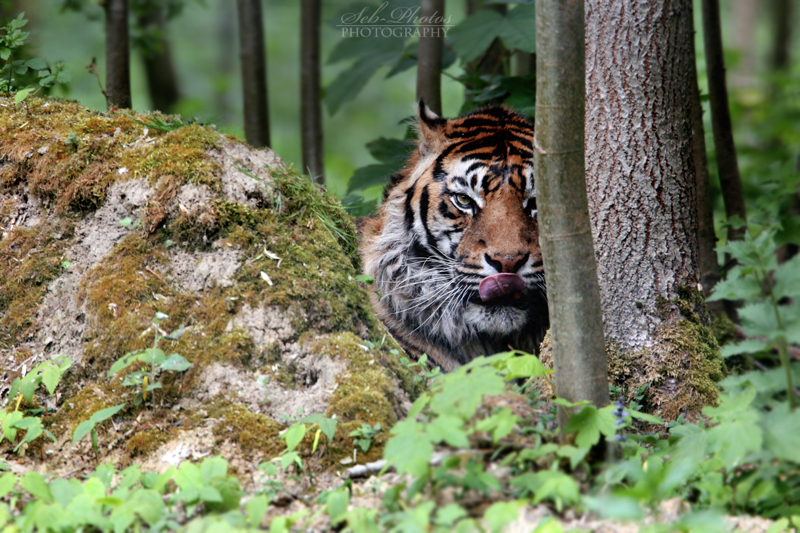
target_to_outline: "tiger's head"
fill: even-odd
[[[418,146],[403,171],[395,175],[385,191],[385,200],[377,214],[359,221],[360,247],[365,273],[374,278],[376,291],[371,294],[373,308],[398,342],[415,358],[426,352],[432,364],[449,371],[479,355],[488,355],[512,348],[535,352],[549,323],[533,175],[533,126],[522,116],[504,107],[489,107],[449,120],[438,117],[420,100],[418,108]]]

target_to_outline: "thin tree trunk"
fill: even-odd
[[[584,53],[584,10],[582,0],[561,1],[536,0],[537,70],[539,74],[536,96],[534,163],[540,227],[540,239],[546,275],[551,340],[557,395],[573,402],[587,400],[599,407],[608,403],[607,366],[599,290],[586,191],[584,160],[584,110],[585,100]]]
[[[128,0],[105,0],[103,6],[105,10],[106,20],[105,26],[106,34],[106,89],[107,107],[132,108],[132,102],[130,84],[130,62],[128,16]]]
[[[152,49],[142,51],[143,62],[149,95],[153,108],[165,112],[173,112],[175,106],[180,98],[180,90],[172,56],[170,42],[166,35],[167,27],[162,6],[156,4],[140,18],[139,24],[143,27],[152,26],[158,29],[158,41],[152,44]]]
[[[267,86],[267,72],[261,0],[237,0],[239,24],[240,52],[242,75],[245,137],[248,143],[254,147],[270,146],[269,120]]]
[[[320,0],[301,0],[301,137],[303,169],[310,173],[316,183],[325,184],[324,169],[324,156],[320,78],[320,39],[321,5]]]
[[[637,3],[630,0],[587,0],[587,83],[586,148],[589,201],[598,256],[598,270],[604,310],[606,337],[630,348],[641,348],[651,341],[650,334],[661,321],[656,315],[658,299],[673,300],[680,286],[695,287],[698,281],[697,262],[695,179],[692,161],[691,88],[691,0],[680,0]]]
[[[790,65],[791,35],[793,8],[792,7],[792,0],[773,0],[772,10],[773,34],[772,48],[770,62],[773,69],[777,71],[783,71],[788,69]]]
[[[739,216],[743,221],[747,221],[742,185],[734,143],[726,83],[719,13],[719,0],[702,0],[702,8],[703,30],[708,77],[712,127],[721,187],[727,217]],[[728,232],[728,240],[740,239],[746,228],[735,229],[731,227]]]
[[[444,0],[422,0],[420,14],[422,21],[419,29],[421,33],[418,46],[417,75],[416,85],[417,99],[422,98],[431,110],[440,116],[442,115],[441,88],[442,57],[444,38],[442,23],[444,15]]]
[[[692,40],[690,65],[692,142],[693,158],[695,173],[697,201],[697,229],[700,277],[700,281],[704,295],[707,299],[721,278],[716,249],[717,241],[714,224],[712,199],[708,169],[708,164],[703,121],[703,113],[697,76],[696,59],[694,40]],[[719,315],[725,313],[724,303],[720,301],[707,302],[707,307],[712,314]]]

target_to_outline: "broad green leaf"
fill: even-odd
[[[198,490],[199,498],[201,501],[208,502],[222,502],[222,496],[219,491],[215,488],[210,486],[201,486]]]
[[[221,502],[211,502],[207,504],[207,508],[211,512],[220,514],[240,509],[241,491],[240,486],[236,478],[232,476],[216,477],[211,483],[211,486],[218,491],[221,497]]]
[[[39,58],[34,58],[26,61],[25,64],[28,67],[35,70],[38,70],[47,68],[47,63],[43,59]]]
[[[533,355],[523,355],[510,358],[506,363],[508,369],[508,373],[505,379],[508,381],[519,378],[542,377],[553,373],[553,370],[545,368],[537,357]]]
[[[185,371],[193,365],[187,359],[180,355],[176,353],[170,355],[167,359],[162,362],[160,366],[162,370],[179,371]]]
[[[200,465],[200,474],[204,482],[208,483],[217,478],[223,478],[227,475],[228,463],[224,458],[218,456],[206,458]]]
[[[106,420],[112,417],[125,407],[128,404],[125,403],[106,408],[96,412],[89,419],[96,424]]]
[[[643,516],[643,511],[636,499],[624,496],[611,495],[607,496],[592,497],[588,496],[583,499],[583,503],[590,509],[605,517],[620,520],[624,520],[639,521]]]
[[[156,491],[145,489],[138,489],[133,491],[127,499],[124,505],[128,506],[147,523],[152,526],[163,518],[167,510],[162,498]]]
[[[393,436],[386,444],[384,452],[384,458],[394,465],[399,474],[409,473],[420,478],[428,471],[430,461],[433,451],[433,446],[430,441],[430,436],[422,431],[422,425],[412,419],[407,419],[396,424],[392,430]]]
[[[16,92],[14,96],[14,100],[15,104],[19,104],[29,96],[32,92],[36,90],[35,88],[31,87],[27,87]]]
[[[14,474],[9,472],[0,477],[0,499],[4,498],[7,495],[12,491],[17,481],[17,476]]]
[[[76,428],[73,434],[72,444],[75,444],[89,433],[95,426],[95,422],[91,420],[86,420],[88,421],[81,422]]]
[[[761,294],[762,290],[761,286],[755,279],[748,277],[747,278],[737,277],[734,272],[731,272],[726,279],[722,280],[714,287],[713,294],[708,299],[708,301],[714,301],[723,299],[734,300],[744,300],[753,298]]]
[[[113,363],[107,374],[107,379],[113,376],[120,371],[126,368],[136,361],[138,356],[142,352],[137,351],[126,354],[119,359]]]
[[[400,169],[400,165],[381,163],[379,164],[373,164],[358,168],[348,182],[347,192],[367,189],[371,187],[388,183],[391,176]]]
[[[333,440],[338,423],[338,420],[333,418],[322,418],[318,423],[318,427],[327,438],[329,442],[333,442]]]
[[[36,384],[37,386],[35,379],[23,379],[20,384],[20,392],[26,400],[31,401],[35,392]]]
[[[41,420],[35,417],[24,417],[18,421],[13,423],[13,428],[28,430],[33,427],[38,426],[42,426]]]
[[[53,394],[56,387],[61,377],[62,373],[61,369],[54,364],[46,366],[42,373],[42,380],[49,394]]]
[[[665,421],[661,418],[657,416],[651,415],[632,409],[628,408],[627,410],[632,418],[638,419],[653,425],[664,425]]]
[[[578,502],[580,498],[578,483],[568,475],[559,471],[544,470],[536,474],[541,482],[535,494],[533,501],[534,505],[546,499],[555,502],[559,509],[562,502],[568,505],[573,504]]]
[[[32,495],[48,503],[53,503],[53,498],[48,486],[42,475],[36,472],[29,471],[24,474],[20,480],[21,486]]]
[[[266,513],[269,503],[269,501],[264,494],[260,494],[251,498],[245,505],[245,510],[249,527],[253,529],[259,529],[264,516]]]
[[[702,413],[720,422],[707,430],[709,448],[709,452],[716,453],[725,468],[731,469],[739,465],[749,453],[759,450],[762,446],[763,432],[757,423],[760,415],[750,406],[755,396],[755,391],[754,387],[748,387],[740,395],[727,394],[721,398],[719,407],[705,407]]]
[[[513,521],[518,519],[519,513],[519,509],[523,503],[519,501],[514,501],[502,502],[493,503],[486,511],[484,517],[490,531],[494,533],[502,533],[505,529],[507,525]]]
[[[577,466],[586,456],[590,450],[589,448],[579,448],[568,445],[563,445],[557,448],[556,454],[560,457],[568,458],[570,461],[570,468],[574,470]]]
[[[445,527],[451,527],[454,523],[468,515],[465,509],[456,503],[452,503],[440,508],[436,511],[435,522],[437,525]]]
[[[290,426],[282,436],[286,442],[287,450],[294,450],[300,443],[304,437],[306,432],[306,428],[305,424],[295,424]]]
[[[504,28],[506,21],[503,15],[493,10],[487,9],[480,9],[451,29],[448,36],[452,39],[452,46],[464,63],[471,62],[487,49],[497,37],[499,37]]]
[[[412,140],[381,137],[365,144],[367,149],[374,158],[382,163],[389,163],[398,164],[400,169],[415,148],[415,144]]]
[[[499,36],[505,46],[510,50],[515,49],[530,53],[535,53],[536,49],[535,14],[534,4],[528,4],[526,5],[521,5],[509,11],[499,32]]]
[[[764,430],[764,447],[771,452],[776,459],[785,460],[800,464],[800,409],[791,411],[788,404],[784,402],[776,405],[773,410],[762,415],[761,423]]]
[[[747,339],[735,344],[728,344],[722,347],[721,354],[724,357],[730,357],[735,355],[757,353],[768,350],[770,346],[765,342],[758,339]]]
[[[326,504],[326,511],[331,520],[332,525],[335,526],[344,520],[350,500],[349,494],[343,490],[338,490],[329,494]]]
[[[573,433],[577,432],[576,441],[577,446],[583,448],[590,447],[599,442],[601,433],[607,437],[614,435],[616,431],[615,419],[612,412],[613,406],[609,405],[599,410],[592,405],[585,405],[581,411],[570,418],[564,430],[565,433]]]
[[[159,348],[150,348],[145,350],[138,356],[138,360],[145,363],[153,365],[160,365],[166,360],[166,355],[164,351]]]
[[[754,303],[742,307],[738,312],[742,325],[743,332],[748,336],[764,336],[771,338],[778,329],[775,310],[771,304],[767,303]]]
[[[3,435],[12,443],[16,440],[17,430],[14,425],[23,418],[23,413],[20,411],[14,411],[10,413],[0,413],[6,416],[0,419],[0,426],[2,426]]]
[[[791,298],[800,296],[800,255],[798,255],[780,265],[774,273],[774,278],[775,284],[773,288],[773,293],[777,299],[787,298]]]
[[[426,431],[430,438],[434,442],[445,442],[450,446],[456,448],[469,448],[469,443],[467,433],[464,427],[464,420],[459,417],[447,415],[438,416],[435,421],[427,426]]]
[[[437,383],[437,389],[430,402],[431,409],[435,412],[441,414],[447,414],[469,418],[474,415],[484,396],[501,394],[505,392],[505,382],[496,369],[480,365],[485,364],[485,359],[478,358],[455,371],[442,377]]]
[[[501,411],[479,422],[476,426],[480,431],[491,431],[493,442],[497,443],[502,438],[510,434],[519,419],[513,413],[510,408],[503,408]]]

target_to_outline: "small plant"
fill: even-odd
[[[27,22],[22,12],[0,29],[4,33],[0,38],[0,58],[6,62],[0,69],[0,91],[7,94],[14,93],[14,101],[18,104],[26,99],[29,95],[35,94],[43,88],[49,88],[57,83],[64,84],[68,83],[71,79],[70,71],[64,69],[63,63],[57,63],[50,66],[41,58],[34,58],[26,60],[14,58],[15,53],[23,46],[30,33],[22,31]],[[26,75],[30,71],[35,72],[39,79],[38,87],[19,87],[19,81],[14,77]]]
[[[72,444],[74,445],[88,434],[91,434],[91,440],[93,449],[96,457],[99,457],[99,451],[98,436],[96,430],[96,426],[102,422],[111,418],[127,405],[127,403],[117,405],[100,410],[91,415],[90,419],[82,422],[77,426],[73,434]]]
[[[167,356],[163,350],[158,346],[161,339],[174,340],[180,339],[185,330],[183,326],[167,335],[162,335],[159,325],[164,320],[170,318],[166,314],[157,312],[152,320],[154,332],[154,342],[152,348],[130,352],[115,362],[108,371],[108,378],[113,377],[119,372],[136,363],[144,363],[144,368],[130,373],[125,376],[122,385],[136,387],[140,389],[134,399],[134,405],[138,406],[148,400],[149,393],[162,387],[161,381],[156,381],[159,374],[164,371],[182,372],[193,366],[190,362],[180,355],[176,353]]]
[[[368,452],[374,439],[381,430],[381,425],[378,423],[372,426],[363,422],[361,427],[349,433],[349,437],[355,437],[354,442],[355,445],[359,446],[364,453]]]
[[[0,427],[2,431],[0,435],[0,443],[4,438],[13,444],[16,439],[19,430],[25,431],[25,435],[19,443],[12,449],[15,453],[24,445],[32,442],[43,434],[55,442],[58,441],[51,432],[45,429],[40,418],[36,415],[40,414],[45,410],[41,409],[28,411],[33,416],[26,416],[19,408],[23,399],[29,402],[33,400],[35,392],[40,385],[44,385],[48,394],[52,395],[63,375],[71,365],[72,361],[63,354],[53,359],[40,364],[34,368],[23,377],[15,379],[9,392],[9,398],[12,402],[16,398],[15,410],[9,412],[4,410],[0,411]]]

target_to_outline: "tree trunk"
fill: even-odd
[[[132,102],[130,84],[130,62],[128,16],[128,0],[105,0],[103,6],[105,10],[106,20],[105,26],[106,34],[106,89],[107,107],[132,108]]]
[[[704,296],[708,298],[721,277],[716,251],[717,241],[714,224],[713,213],[713,206],[709,176],[702,107],[697,76],[696,59],[694,40],[692,40],[690,65],[692,65],[690,74],[692,139],[693,161],[695,172],[697,203],[697,220],[698,254],[700,274],[699,276]],[[720,301],[707,302],[707,307],[712,314],[719,315],[725,313],[724,303]]]
[[[237,0],[239,24],[240,53],[242,76],[245,136],[248,143],[254,147],[260,147],[269,146],[270,142],[268,104],[266,59],[261,0]]]
[[[739,216],[743,222],[747,220],[742,186],[734,143],[726,83],[720,23],[719,4],[718,0],[702,0],[703,31],[708,78],[712,127],[721,187],[727,217]],[[745,227],[737,229],[730,227],[728,233],[728,240],[740,239],[746,231]]]
[[[634,389],[647,390],[644,405],[669,420],[683,413],[695,417],[702,406],[716,400],[715,379],[721,379],[720,362],[715,343],[703,325],[702,298],[697,297],[698,271],[697,216],[691,116],[693,27],[691,0],[654,0],[645,3],[632,0],[587,0],[586,5],[586,153],[589,203],[596,249],[606,339],[610,342],[609,369],[615,381],[626,389],[630,398]]]
[[[230,87],[235,74],[235,63],[230,60],[236,53],[237,38],[236,31],[236,12],[230,9],[230,5],[220,3],[217,7],[217,16],[216,37],[217,41],[216,52],[216,71],[222,81],[216,89],[214,95],[214,106],[222,124],[229,124],[237,120],[233,108],[233,95]]]
[[[602,314],[587,199],[584,160],[584,98],[585,92],[584,61],[584,10],[582,0],[560,1],[536,0],[537,70],[539,76],[536,97],[534,163],[540,227],[540,241],[546,273],[551,342],[557,395],[573,402],[587,400],[599,407],[608,403],[609,396]]]
[[[149,26],[156,27],[157,42],[152,43],[148,49],[142,50],[142,55],[147,85],[152,107],[157,110],[168,113],[174,111],[175,106],[180,98],[180,90],[172,56],[170,42],[166,35],[167,27],[162,6],[156,3],[148,11],[140,16],[139,25],[144,28]]]
[[[417,78],[416,90],[418,99],[422,98],[431,110],[442,117],[441,86],[442,58],[444,36],[442,21],[444,14],[444,0],[422,0],[420,14],[422,21],[419,28],[421,34],[418,45]]]
[[[322,118],[320,74],[320,39],[321,5],[320,0],[301,0],[301,60],[301,135],[303,170],[309,173],[318,184],[325,184],[324,169],[324,154]]]
[[[791,35],[793,10],[792,7],[792,0],[773,0],[772,11],[773,36],[771,56],[770,61],[772,69],[778,71],[784,71],[788,69],[790,65]]]

